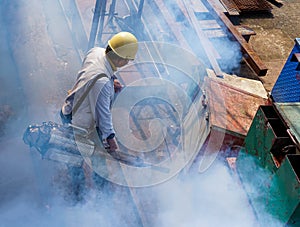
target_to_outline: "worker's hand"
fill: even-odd
[[[111,151],[115,151],[118,150],[118,145],[116,140],[115,137],[111,139],[107,139],[107,142],[109,146],[109,150]]]
[[[118,81],[120,80],[116,79],[114,81],[114,89],[116,93],[120,92],[123,87],[123,85]]]

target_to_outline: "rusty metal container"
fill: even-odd
[[[245,151],[249,154],[258,158],[261,167],[270,169],[274,173],[280,165],[281,161],[288,152],[293,153],[295,152],[295,148],[294,144],[287,131],[287,128],[274,107],[272,106],[260,106],[254,118],[245,140]]]
[[[282,223],[291,226],[300,226],[300,183],[299,179],[300,173],[300,169],[299,136],[299,117],[300,103],[277,103],[272,106],[260,106],[255,116],[245,140],[245,147],[239,153],[236,163],[236,167],[255,212],[260,223],[265,223],[265,213],[277,219]]]
[[[260,167],[259,158],[252,157],[242,149],[239,154],[236,164],[239,175],[259,223],[263,226],[267,226],[266,217],[268,216],[272,217],[283,225],[287,224],[289,226],[300,226],[300,185],[299,178],[300,170],[299,166],[300,156],[299,154],[288,154],[282,162],[281,165],[275,173],[268,169]]]
[[[210,140],[215,138],[216,142],[211,143],[211,145],[207,148],[212,151],[218,151],[225,156],[235,156],[234,151],[231,155],[229,151],[233,151],[234,146],[241,146],[243,143],[249,129],[252,121],[259,106],[268,104],[268,99],[263,95],[260,96],[251,92],[251,86],[254,86],[256,91],[260,89],[253,85],[251,81],[240,81],[239,78],[228,76],[228,79],[225,75],[225,79],[211,78],[212,77],[205,78],[205,87],[208,99],[210,114],[209,119],[211,126]],[[220,143],[220,139],[223,144],[221,146]],[[242,85],[246,84],[246,86]]]
[[[203,160],[205,156],[216,157],[223,159],[232,158],[238,157],[237,156],[246,136],[259,105],[266,105],[270,102],[265,94],[265,90],[260,89],[262,85],[257,84],[256,81],[248,80],[229,75],[224,75],[224,78],[218,78],[214,75],[210,75],[204,79],[206,80],[204,84],[206,100],[208,104],[207,107],[209,110],[209,115],[207,115],[207,121],[209,128],[209,134],[204,143],[191,169],[201,171],[206,169],[211,162],[208,161],[208,165],[203,165],[204,161]],[[199,167],[194,168],[197,164]]]
[[[276,108],[284,120],[289,129],[288,130],[289,134],[293,140],[296,147],[296,153],[286,156],[276,174],[277,188],[278,195],[274,208],[269,210],[273,210],[274,214],[279,217],[282,221],[287,223],[289,227],[290,226],[299,226],[300,224],[300,164],[299,166],[300,161],[299,144],[300,138],[299,134],[300,130],[300,103],[275,103]]]

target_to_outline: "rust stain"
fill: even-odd
[[[215,80],[211,78],[205,78],[205,86],[208,97],[209,104],[210,108],[210,112],[211,122],[212,126],[218,127],[230,132],[234,132],[243,136],[246,136],[256,112],[260,105],[269,105],[269,101],[263,98],[239,89],[233,87],[229,85]]]

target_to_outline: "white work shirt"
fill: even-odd
[[[102,134],[102,139],[106,139],[111,133],[115,133],[113,128],[111,111],[110,110],[114,95],[113,75],[114,71],[105,54],[105,49],[99,47],[95,47],[88,52],[85,58],[81,69],[78,74],[77,80],[72,90],[66,99],[62,109],[63,114],[71,114],[73,106],[83,95],[96,76],[103,73],[107,76],[98,79],[78,108],[76,112],[72,114],[72,124],[88,130],[94,130],[95,126],[99,128]]]
[[[115,133],[112,122],[111,106],[114,98],[114,91],[113,78],[109,79],[105,77],[105,78],[98,79],[91,91],[89,96],[90,100],[94,102],[94,97],[97,97],[94,116],[95,116],[95,123],[96,125],[100,130],[102,134],[102,139],[106,139],[110,134]],[[95,105],[90,105],[93,106]]]

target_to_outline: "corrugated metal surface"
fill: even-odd
[[[275,102],[299,102],[300,100],[300,71],[297,70],[299,66],[299,62],[295,56],[300,53],[300,38],[296,38],[298,39],[295,39],[295,45],[290,54],[277,80],[273,88],[271,93],[273,98]]]
[[[277,108],[284,120],[286,122],[292,133],[296,138],[298,143],[299,143],[300,139],[300,103],[275,103],[276,108]]]

